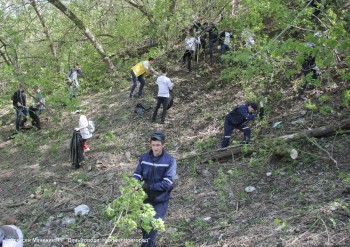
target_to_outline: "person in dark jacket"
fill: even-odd
[[[38,127],[36,128],[41,129],[40,116],[39,118],[41,110],[43,110],[45,106],[45,104],[43,96],[41,94],[41,90],[38,86],[34,86],[34,95],[32,96],[33,100],[32,102],[32,106],[29,107],[29,114],[32,119],[32,125]]]
[[[151,150],[140,157],[138,164],[133,177],[138,180],[144,181],[143,189],[148,196],[145,202],[151,204],[154,208],[156,212],[155,218],[160,218],[164,220],[170,197],[176,173],[176,160],[164,150],[165,146],[165,135],[161,132],[155,132],[151,134],[150,140]],[[155,244],[157,235],[157,231],[152,229],[149,233],[142,229],[144,242],[142,243],[141,247],[155,247]]]
[[[14,94],[13,97],[13,105],[16,110],[16,120],[15,124],[16,128],[16,131],[20,131],[21,130],[19,129],[24,127],[27,120],[28,113],[28,109],[26,105],[26,100],[25,87],[22,83],[21,85],[20,83],[19,88]],[[23,121],[22,119],[22,112],[24,116],[24,117]]]
[[[250,141],[251,133],[251,131],[249,127],[244,124],[246,121],[250,121],[255,119],[257,110],[257,103],[253,102],[248,102],[246,103],[236,107],[226,116],[224,124],[224,137],[221,144],[221,148],[225,148],[229,146],[232,133],[234,129],[238,129],[243,132],[244,136],[244,142],[247,143]]]
[[[208,32],[209,36],[209,50],[210,58],[212,61],[213,55],[214,44],[217,42],[218,36],[218,30],[214,23],[211,23],[211,25],[207,26],[209,24],[205,23],[206,28],[205,31]]]

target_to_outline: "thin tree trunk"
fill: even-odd
[[[128,3],[135,8],[139,10],[142,14],[146,16],[150,23],[154,25],[155,24],[155,20],[153,15],[147,11],[146,7],[144,5],[140,5],[131,0],[124,0]]]
[[[4,47],[5,51],[5,52],[0,51],[0,53],[7,65],[14,66],[15,66],[15,65],[9,56],[7,52],[7,45],[4,41],[0,39],[0,44],[1,42],[2,46],[0,49],[3,47]]]
[[[0,55],[4,60],[5,63],[9,66],[11,66],[11,64],[7,58],[5,53],[3,53],[0,49]]]
[[[30,0],[30,2],[36,13],[44,30],[44,33],[46,37],[49,42],[50,49],[53,56],[56,64],[56,69],[58,73],[60,70],[59,62],[58,59],[57,54],[57,50],[52,39],[51,38],[49,34],[49,31],[47,27],[44,19],[41,13],[40,12],[36,2],[36,0]]]
[[[61,1],[57,0],[47,0],[57,8],[73,22],[84,34],[90,41],[103,59],[111,71],[114,71],[114,66],[112,61],[108,55],[107,55],[102,46],[97,39],[92,33],[76,15],[68,9],[67,8]]]
[[[232,16],[234,16],[238,13],[239,9],[239,4],[238,0],[232,0]]]

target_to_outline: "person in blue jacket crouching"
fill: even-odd
[[[226,116],[224,124],[224,137],[221,143],[221,147],[222,149],[228,147],[230,143],[230,139],[233,131],[234,129],[238,129],[243,132],[244,136],[244,143],[248,143],[250,141],[251,133],[249,126],[246,126],[244,122],[252,120],[256,117],[257,107],[258,107],[257,103],[253,102],[248,102],[245,104],[243,104],[236,107]]]

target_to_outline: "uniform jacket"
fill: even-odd
[[[254,120],[254,119],[256,115],[248,112],[248,106],[247,104],[243,104],[234,108],[227,116],[230,120],[233,125],[240,125],[247,121]]]
[[[140,157],[138,165],[133,176],[136,179],[143,181],[149,185],[149,190],[144,192],[147,193],[149,201],[155,203],[164,202],[170,199],[171,190],[173,189],[173,184],[176,173],[176,160],[165,151],[159,156],[155,157],[153,154],[152,150],[149,152],[144,154]]]

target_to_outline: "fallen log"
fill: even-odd
[[[293,134],[279,137],[279,138],[283,140],[288,141],[296,140],[309,137],[316,137],[316,138],[320,137],[324,137],[334,135],[337,131],[341,130],[350,129],[350,119],[346,119],[341,121],[333,123],[330,125],[310,130],[308,130]]]
[[[177,161],[182,162],[185,160],[199,159],[201,163],[206,163],[214,160],[221,161],[226,160],[243,155],[248,155],[257,150],[262,145],[252,143],[247,145],[243,144],[238,146],[229,147],[223,150],[219,149],[193,155],[182,158]],[[310,130],[306,130],[298,133],[272,138],[270,142],[274,142],[276,140],[282,140],[288,142],[311,137],[315,137],[316,138],[329,136],[334,135],[337,131],[342,130],[350,129],[350,119],[344,119],[344,120],[334,123],[330,125]],[[291,154],[288,150],[283,153],[287,154]]]
[[[206,163],[210,161],[217,160],[226,160],[230,158],[234,159],[235,155],[240,155],[243,153],[243,149],[245,149],[244,154],[249,154],[253,152],[255,150],[246,147],[249,146],[253,146],[249,144],[247,145],[242,145],[231,147],[231,146],[224,149],[212,150],[210,151],[197,154],[182,158],[178,160],[180,162],[186,160],[190,160],[194,159],[199,158],[201,163]]]

